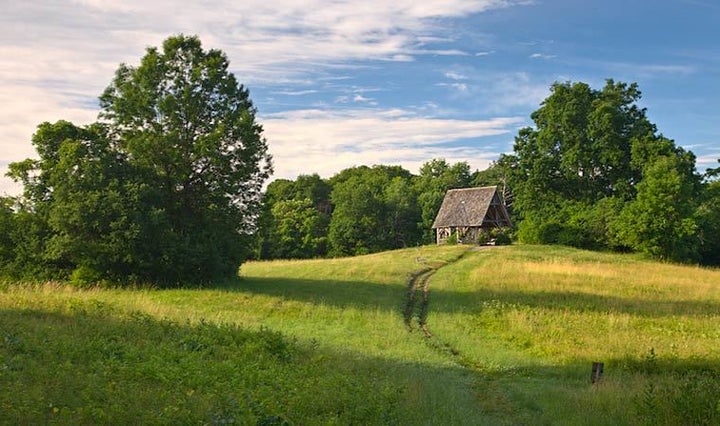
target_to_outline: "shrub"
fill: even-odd
[[[478,234],[477,236],[476,243],[479,245],[484,245],[488,244],[491,240],[491,233],[485,230],[481,230]]]
[[[494,237],[495,245],[509,245],[513,242],[507,231],[507,229],[503,228],[495,228],[490,234],[493,239]]]

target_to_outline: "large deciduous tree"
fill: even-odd
[[[333,187],[331,198],[334,208],[329,229],[328,238],[330,245],[330,255],[338,256],[362,254],[415,245],[420,239],[420,232],[417,226],[419,211],[416,200],[417,197],[412,185],[412,176],[408,171],[397,166],[362,166],[344,170],[330,180]]]
[[[299,199],[281,200],[273,204],[271,211],[272,221],[267,242],[265,257],[270,258],[300,259],[318,257],[325,255],[327,246],[327,234],[328,218],[320,213],[313,205],[310,199]]]
[[[692,181],[678,171],[677,157],[661,157],[647,166],[642,181],[637,185],[638,193],[636,199],[627,204],[614,224],[620,241],[639,251],[643,251],[657,257],[669,260],[698,260],[699,240],[697,236],[698,226],[694,217],[697,200],[697,194],[692,187]]]
[[[263,197],[262,210],[256,244],[255,257],[263,259],[286,258],[308,258],[321,257],[327,255],[327,237],[331,211],[330,199],[331,185],[317,174],[311,175],[300,175],[295,181],[287,179],[278,179],[269,184]]]
[[[698,237],[700,241],[699,254],[701,263],[711,265],[720,265],[720,229],[720,167],[707,169],[703,186],[702,196],[696,214],[697,221],[699,228]]]
[[[180,35],[166,39],[161,49],[149,48],[138,67],[121,64],[112,82],[100,98],[101,110],[98,123],[81,128],[66,122],[41,125],[33,140],[40,158],[15,164],[11,168],[11,175],[25,184],[26,208],[43,218],[49,230],[42,244],[43,259],[62,270],[73,270],[76,277],[92,279],[149,281],[165,285],[205,282],[234,275],[248,248],[247,235],[253,231],[259,211],[260,191],[271,170],[271,161],[261,127],[255,120],[255,109],[246,90],[229,71],[227,57],[218,50],[204,51],[198,38]]]
[[[630,248],[673,260],[693,260],[697,258],[699,240],[693,236],[697,229],[695,210],[701,189],[701,180],[695,169],[695,157],[658,132],[656,126],[647,119],[645,110],[637,105],[641,94],[636,84],[617,83],[609,79],[601,90],[594,90],[584,83],[555,83],[551,88],[551,94],[531,116],[536,126],[521,129],[515,141],[513,154],[504,156],[497,162],[507,176],[514,195],[514,211],[520,221],[519,234],[521,239],[528,242],[554,242],[587,247]]]

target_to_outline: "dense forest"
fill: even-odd
[[[98,122],[82,127],[66,121],[40,124],[32,140],[39,157],[11,164],[9,176],[24,185],[24,194],[0,199],[0,273],[13,279],[67,279],[80,283],[151,283],[162,286],[197,284],[234,276],[244,259],[306,258],[348,256],[434,242],[431,226],[447,189],[497,184],[512,215],[516,229],[506,230],[519,242],[566,245],[594,249],[643,252],[662,260],[720,265],[720,167],[697,173],[695,156],[658,131],[638,104],[641,94],[637,85],[609,81],[599,90],[579,82],[554,83],[550,95],[531,116],[535,125],[519,130],[511,153],[502,156],[485,171],[472,171],[467,162],[451,164],[441,158],[427,161],[416,175],[397,165],[354,166],[326,179],[314,174],[275,180],[262,190],[272,171],[271,157],[246,89],[228,71],[228,60],[220,50],[204,51],[197,37],[174,36],[165,41],[161,50],[150,47],[137,68],[122,64],[100,99]]]
[[[441,158],[425,162],[417,176],[399,166],[360,166],[344,170],[329,179],[322,179],[317,174],[300,176],[295,180],[277,179],[268,186],[263,202],[263,212],[260,220],[256,256],[262,259],[285,258],[304,258],[354,255],[435,242],[431,226],[448,189],[494,184],[495,179],[486,172],[473,172],[467,162],[449,163]]]

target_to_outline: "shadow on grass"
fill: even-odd
[[[157,319],[142,313],[122,313],[107,305],[77,302],[71,315],[32,309],[0,309],[0,424],[152,424],[227,423],[250,424],[499,424],[510,412],[516,417],[524,408],[512,406],[513,411],[499,413],[482,409],[479,400],[486,396],[477,394],[467,371],[459,367],[436,367],[325,349],[297,342],[273,330],[251,331],[234,326],[208,323],[192,325]]]
[[[471,292],[459,293],[449,291],[438,291],[431,295],[431,309],[438,308],[432,306],[432,298],[442,306],[441,310],[454,311],[454,306],[463,307],[481,307],[484,302],[495,302],[502,306],[511,306],[550,309],[561,311],[592,312],[601,313],[618,313],[634,315],[652,318],[661,318],[675,315],[696,316],[717,316],[720,311],[720,303],[708,301],[658,301],[590,294],[575,292],[546,292],[514,291],[482,289]]]
[[[404,306],[407,292],[407,283],[392,285],[361,281],[339,281],[328,279],[319,279],[257,278],[241,278],[234,284],[217,287],[217,289],[232,292],[245,292],[283,298],[319,305],[330,305],[341,308],[351,307],[361,309],[395,311],[401,314]]]
[[[429,312],[451,313],[460,310],[475,309],[480,310],[486,302],[493,302],[505,306],[512,306],[549,309],[564,311],[631,314],[650,318],[661,318],[675,315],[698,316],[716,316],[720,310],[720,303],[712,301],[657,301],[573,292],[540,292],[481,289],[470,292],[459,292],[433,289],[433,282],[437,277],[431,277],[429,288]],[[327,304],[339,307],[353,307],[361,309],[378,309],[396,311],[401,314],[406,304],[408,291],[408,282],[391,285],[360,281],[337,281],[329,279],[247,278],[215,288],[233,292],[246,292],[290,299],[313,304]]]
[[[612,395],[622,390],[622,374],[638,374],[672,383],[674,375],[696,372],[691,378],[715,379],[719,370],[717,363],[650,356],[636,360],[606,360],[605,378],[613,387],[591,387],[589,361],[581,360],[563,366],[511,366],[494,374],[457,367],[439,367],[333,351],[295,342],[275,331],[248,331],[234,326],[206,323],[191,325],[155,319],[143,313],[119,314],[109,305],[77,303],[71,315],[35,310],[0,309],[0,423],[16,424],[169,423],[214,423],[233,422],[243,424],[319,424],[335,422],[349,424],[582,424],[578,411],[588,419],[605,417],[609,424],[635,424],[637,420],[626,412],[632,411],[639,394]]]

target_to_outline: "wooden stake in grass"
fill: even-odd
[[[601,379],[603,374],[604,364],[601,362],[593,362],[592,364],[591,377],[591,383],[594,384],[599,383]]]

